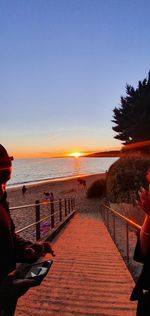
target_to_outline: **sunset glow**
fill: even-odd
[[[72,153],[71,153],[67,156],[78,158],[84,155],[83,153],[78,152],[74,152]]]

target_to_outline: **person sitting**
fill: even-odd
[[[9,156],[5,148],[0,144],[0,255],[1,253],[0,260],[0,316],[10,316],[14,315],[16,305],[19,297],[27,292],[30,287],[36,286],[41,283],[41,279],[23,279],[17,278],[17,274],[16,265],[17,262],[25,262],[32,263],[38,260],[39,258],[49,252],[54,257],[54,253],[49,242],[39,242],[33,243],[20,237],[15,231],[15,226],[12,219],[10,215],[9,206],[7,200],[6,185],[7,181],[11,178],[12,164],[13,158]]]

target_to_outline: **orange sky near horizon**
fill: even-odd
[[[74,152],[79,152],[85,154],[90,154],[103,151],[116,150],[120,149],[121,146],[120,141],[116,140],[113,137],[111,140],[112,134],[111,128],[108,133],[104,128],[101,133],[100,130],[87,128],[87,130],[77,128],[75,129],[57,130],[50,133],[48,132],[42,132],[38,130],[33,130],[33,132],[29,132],[23,133],[21,132],[17,134],[13,132],[9,137],[3,137],[1,140],[2,145],[7,149],[8,153],[16,158],[38,158],[61,157],[65,157]]]
[[[76,148],[78,147],[70,148],[70,151],[67,147],[66,150],[55,150],[44,151],[30,148],[29,150],[20,149],[20,150],[9,146],[7,148],[7,145],[3,144],[6,148],[10,156],[11,155],[17,159],[37,158],[50,158],[69,157],[79,157],[81,156],[99,152],[115,150],[119,150],[121,149],[123,145],[119,146],[111,147],[100,147],[94,150],[81,150],[80,147]],[[125,146],[124,149],[140,147],[142,147],[150,145],[150,140],[145,141],[133,143]]]
[[[119,150],[121,148],[117,147],[113,147],[109,148],[101,148],[93,150],[84,151],[79,149],[70,150],[66,151],[59,151],[51,152],[53,151],[42,152],[34,150],[35,151],[29,150],[30,151],[18,150],[16,151],[15,149],[13,152],[12,148],[10,151],[8,148],[8,151],[10,155],[13,155],[14,159],[17,158],[15,159],[40,158],[53,158],[66,157],[70,157],[74,156],[74,153],[79,153],[80,155],[81,156],[103,151],[115,150]]]

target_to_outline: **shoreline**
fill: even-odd
[[[26,185],[27,190],[25,194],[23,196],[22,191],[22,185],[20,185],[16,187],[7,187],[6,189],[10,206],[11,207],[16,207],[19,205],[26,205],[35,203],[35,200],[40,200],[41,202],[44,198],[44,192],[53,192],[55,200],[56,199],[61,198],[73,195],[78,199],[81,195],[85,194],[88,188],[91,184],[92,183],[98,179],[105,178],[106,173],[97,173],[95,174],[90,174],[73,176],[69,177],[61,178],[50,179],[46,181],[42,181],[30,184],[28,186]],[[76,180],[79,178],[83,178],[86,182],[86,186],[84,187]]]
[[[84,177],[84,178],[86,177],[100,175],[104,175],[105,173],[106,172],[103,172],[99,173],[94,173],[84,174],[69,176],[64,177],[52,178],[47,179],[39,180],[28,182],[24,182],[16,184],[13,184],[7,185],[7,191],[13,190],[14,189],[18,189],[22,188],[23,184],[24,185],[28,188],[29,187],[35,186],[43,184],[53,183],[53,182],[57,183],[58,182],[65,181],[69,180],[76,179]]]
[[[32,162],[30,167],[30,158],[28,164],[25,159],[24,165],[23,163],[14,163],[13,168],[12,176],[11,180],[7,184],[7,189],[10,190],[10,189],[20,187],[24,185],[27,186],[34,185],[40,183],[54,181],[61,179],[63,180],[68,178],[81,177],[88,175],[94,175],[100,173],[105,173],[117,158],[113,157],[107,158],[93,158],[95,159],[99,159],[98,164],[97,162],[91,163],[88,161],[82,164],[81,161],[74,158],[70,159],[75,161],[69,163],[65,160],[62,164],[59,160],[59,164],[54,161],[54,163],[49,163],[51,162],[45,163],[43,160],[39,161]]]

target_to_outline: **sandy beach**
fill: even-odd
[[[70,178],[46,181],[47,182],[36,183],[33,185],[28,185],[26,193],[23,196],[21,187],[8,188],[7,191],[8,199],[10,207],[14,207],[32,204],[34,204],[36,200],[43,201],[44,199],[44,192],[53,192],[55,200],[63,199],[69,197],[75,197],[76,205],[76,210],[83,213],[87,213],[94,212],[99,209],[100,204],[100,200],[98,199],[95,200],[87,199],[86,194],[88,188],[93,182],[97,180],[105,177],[105,173],[100,174],[87,175],[80,177],[86,181],[86,186],[84,186],[77,181],[79,177]],[[11,211],[11,215],[14,221],[17,230],[25,226],[30,224],[35,221],[35,207],[31,207],[29,208],[19,209]],[[21,233],[23,237],[33,240],[34,236],[33,228]],[[49,206],[43,205],[41,208],[41,217],[49,215]],[[56,203],[55,209],[58,209],[58,203]]]
[[[7,187],[7,192],[8,198],[10,205],[10,207],[14,207],[20,205],[30,204],[35,202],[35,200],[42,200],[44,197],[44,192],[53,192],[55,200],[56,199],[62,198],[70,196],[74,196],[78,199],[85,197],[88,187],[95,181],[99,179],[105,178],[105,173],[101,173],[99,174],[95,174],[79,176],[71,177],[69,178],[57,179],[46,181],[38,182],[34,184],[30,184],[26,186],[27,190],[24,196],[23,197],[22,190],[22,186],[11,188]],[[86,181],[86,185],[85,187],[79,184],[77,180],[79,179],[77,178],[81,178]]]

